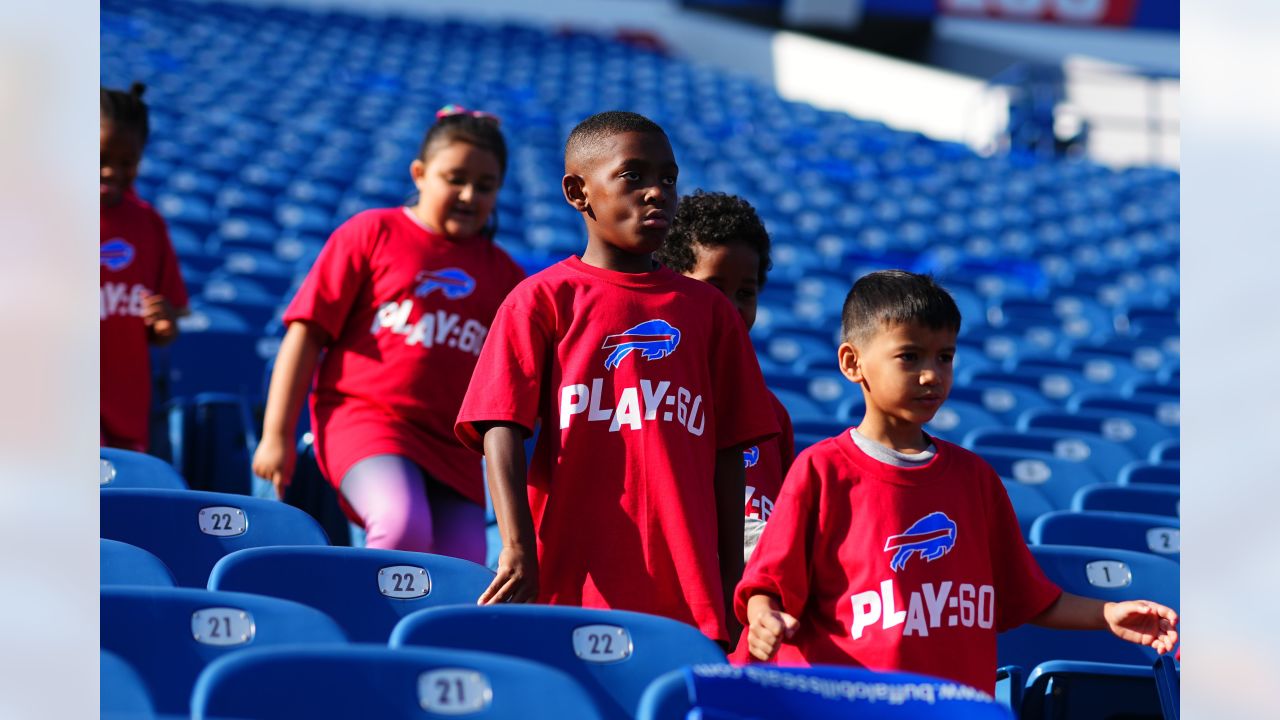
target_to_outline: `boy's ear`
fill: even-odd
[[[861,384],[863,379],[861,366],[859,360],[859,351],[850,342],[842,342],[837,351],[838,366],[842,375],[855,384]]]
[[[584,179],[582,176],[574,174],[567,174],[563,176],[562,183],[563,194],[567,202],[580,212],[586,212],[589,208]]]

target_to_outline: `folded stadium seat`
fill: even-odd
[[[971,324],[965,323],[962,327],[958,342],[958,349],[961,344],[966,348],[979,347],[983,356],[993,363],[1002,364],[1010,364],[1025,356],[1045,354],[1042,346],[1034,344],[1019,333],[975,323]]]
[[[190,306],[190,314],[178,319],[181,337],[185,339],[190,334],[207,332],[228,333],[250,333],[250,322],[236,309],[204,301],[198,297],[193,297]],[[192,289],[204,290],[200,285]]]
[[[1108,394],[1092,393],[1081,393],[1071,398],[1067,404],[1068,410],[1077,411],[1098,410],[1139,417],[1153,420],[1166,430],[1167,437],[1177,437],[1180,423],[1180,404],[1177,398],[1136,396],[1126,398]]]
[[[1029,538],[1032,525],[1040,516],[1055,510],[1049,499],[1036,487],[1012,480],[1002,478],[1002,483],[1012,505],[1024,539]]]
[[[1120,393],[1126,383],[1142,377],[1134,371],[1130,376],[1123,373],[1113,361],[1096,359],[1086,360],[1069,360],[1050,355],[1041,355],[1037,354],[1020,357],[1007,365],[1008,369],[1019,372],[1064,373],[1078,384],[1077,390]]]
[[[124,542],[100,538],[100,586],[135,585],[157,587],[175,587],[173,575],[161,560],[150,552]]]
[[[1013,427],[1021,415],[1029,410],[1053,408],[1056,404],[1031,388],[1012,384],[997,384],[985,381],[974,381],[963,384],[957,382],[953,385],[944,408],[955,400],[978,405],[998,420],[1000,424]]]
[[[963,446],[978,453],[986,449],[999,449],[1022,450],[1089,464],[1103,481],[1114,481],[1123,467],[1134,460],[1134,454],[1123,445],[1097,436],[1050,430],[1015,430],[1004,428],[982,428],[969,433],[964,439]]]
[[[352,546],[352,525],[341,508],[337,492],[321,474],[315,457],[314,436],[310,429],[309,413],[304,413],[298,429],[297,456],[293,477],[284,494],[283,502],[304,511],[318,522],[333,546]],[[264,380],[269,379],[269,371]]]
[[[685,665],[699,663],[724,663],[725,657],[719,646],[690,625],[662,617],[626,611],[538,605],[467,606],[427,609],[413,614],[398,623],[389,641],[392,648],[420,646],[496,652],[545,664],[567,673],[585,687],[607,718],[634,718],[641,695],[650,682],[665,673]]]
[[[794,327],[784,329],[779,326],[770,336],[764,347],[764,355],[780,366],[792,368],[796,372],[806,372],[813,367],[835,367],[836,347],[829,332],[820,330],[812,332],[799,331]]]
[[[1109,360],[1122,367],[1127,366],[1133,369],[1128,373],[1131,379],[1135,373],[1142,377],[1153,378],[1165,363],[1167,352],[1155,343],[1116,336],[1102,343],[1079,343],[1064,350],[1063,357],[1075,360],[1088,360],[1092,359]]]
[[[207,236],[215,227],[214,213],[209,199],[201,195],[163,190],[155,198],[153,204],[162,217],[168,222],[181,225],[190,229],[201,237]]]
[[[1135,461],[1122,469],[1118,477],[1118,484],[1123,485],[1146,485],[1151,484],[1180,487],[1180,463],[1176,462],[1160,463],[1151,463],[1144,461]]]
[[[258,547],[228,554],[215,565],[209,575],[208,587],[213,590],[240,591],[283,598],[315,607],[334,618],[353,642],[385,643],[398,621],[417,610],[455,604],[473,605],[490,583],[495,574],[484,566],[456,558],[413,552],[362,548],[314,547]]]
[[[938,410],[931,421],[924,425],[924,430],[929,434],[957,444],[961,443],[968,434],[980,428],[998,428],[1004,425],[1003,421],[978,403],[959,399],[948,399]],[[955,398],[955,387],[951,397]],[[862,407],[860,402],[855,407]]]
[[[1180,441],[1176,439],[1171,439],[1159,442],[1152,446],[1151,450],[1147,459],[1152,463],[1180,463]]]
[[[274,197],[260,188],[244,185],[234,179],[225,183],[214,199],[215,212],[226,218],[260,219],[269,221],[274,215]]]
[[[327,545],[327,539],[316,522],[302,511],[279,502],[243,496],[192,490],[107,489],[100,491],[100,537],[132,544],[156,555],[171,571],[177,584],[183,587],[205,587],[212,567],[222,556],[240,549],[272,545]]]
[[[209,238],[210,248],[223,253],[237,249],[261,249],[270,247],[282,233],[279,227],[271,218],[238,213],[228,215],[221,220],[216,230]]]
[[[274,356],[279,344],[279,338],[262,337],[260,328],[253,328],[249,331],[227,331],[215,330],[184,332],[180,338],[169,347],[169,385],[171,395],[191,397],[203,392],[212,392],[237,394],[253,400],[261,391],[261,378],[266,361]],[[202,312],[210,311],[209,306],[203,306]]]
[[[1051,430],[1098,436],[1124,445],[1137,457],[1144,457],[1155,444],[1169,438],[1169,430],[1152,420],[1141,416],[1101,410],[1084,410],[1073,412],[1045,409],[1031,409],[1018,418],[1017,427],[1021,430]]]
[[[1081,488],[1073,499],[1070,509],[1077,510],[1101,510],[1180,517],[1180,491],[1178,487],[1158,484],[1134,485],[1119,485],[1106,483]]]
[[[143,453],[114,448],[101,447],[100,452],[100,488],[141,488],[186,489],[187,483],[174,467],[160,458]]]
[[[1089,386],[1082,376],[1067,370],[1016,369],[1012,370],[992,369],[978,369],[973,371],[958,373],[956,383],[965,386],[998,386],[1030,389],[1055,405],[1062,405],[1073,394]]]
[[[175,467],[179,468],[194,489],[237,494],[260,494],[265,491],[264,482],[254,477],[251,470],[251,454],[257,443],[254,431],[255,424],[248,404],[243,396],[224,393],[200,393],[192,397],[179,397],[168,402],[164,408],[170,457]]]
[[[192,689],[201,670],[214,659],[246,649],[283,644],[338,643],[347,641],[339,627],[320,611],[289,601],[240,593],[213,592],[200,589],[176,588],[106,587],[100,589],[100,648],[116,654],[135,669],[144,682],[157,715],[188,716]]]
[[[1164,719],[1162,701],[1152,669],[1146,664],[1133,665],[1097,662],[1055,660],[1041,663],[1029,673],[1023,696],[1020,717],[1026,720],[1052,719],[1065,720],[1094,720],[1098,718],[1124,718],[1128,720],[1160,720]]]
[[[1047,545],[1070,545],[1113,548],[1147,552],[1176,561],[1180,561],[1180,520],[1166,516],[1120,512],[1063,510],[1052,512],[1038,518],[1031,528],[1029,538],[1032,544]]]
[[[1180,713],[1180,664],[1174,653],[1167,653],[1156,660],[1153,669],[1165,720],[1178,720]]]
[[[1031,552],[1048,578],[1067,592],[1108,601],[1146,599],[1163,604],[1178,612],[1180,604],[1179,563],[1152,554],[1118,549],[1075,546],[1030,545]],[[1001,634],[998,639],[998,666],[1016,665],[1026,669],[1051,660],[1073,660],[1133,664],[1149,667],[1158,654],[1152,649],[1119,639],[1106,630],[1083,631],[1069,630],[1054,630],[1027,624]]]
[[[850,718],[883,719],[929,718],[1012,720],[1009,710],[993,698],[974,688],[929,676],[897,672],[879,672],[857,667],[820,666],[804,668],[751,665],[740,667],[718,664],[685,666],[657,677],[641,698],[636,720],[672,720],[680,717],[731,720],[790,718]]]
[[[1080,488],[1096,483],[1101,479],[1098,472],[1082,461],[1065,459],[1034,451],[1018,449],[983,448],[978,454],[991,465],[1002,479],[1014,481],[1032,487],[1041,492],[1055,509],[1066,509],[1070,507],[1075,494]]]
[[[785,370],[774,370],[765,376],[766,384],[770,389],[784,390],[804,395],[821,406],[833,417],[841,402],[851,398],[861,399],[861,390],[842,376],[838,371],[826,371],[814,370],[804,373],[797,373]]]
[[[422,648],[391,648],[366,645],[317,645],[302,647],[274,647],[243,651],[214,661],[201,673],[191,696],[191,714],[197,720],[234,717],[267,720],[290,720],[294,718],[394,718],[463,716],[480,720],[530,720],[568,718],[598,720],[605,717],[585,690],[565,673],[542,664],[488,653]]]
[[[278,290],[274,292],[266,287],[261,281],[239,274],[222,271],[212,275],[205,283],[201,298],[207,302],[247,307],[274,307],[281,303],[282,299]],[[225,266],[218,270],[224,270]]]
[[[145,683],[142,678],[132,666],[117,654],[103,649],[100,653],[100,720],[149,720],[156,717],[152,702]]]
[[[1130,397],[1153,398],[1168,398],[1176,400],[1180,397],[1180,384],[1177,380],[1170,382],[1158,380],[1154,381],[1136,380],[1128,384],[1123,390],[1123,394]]]
[[[777,398],[787,410],[793,423],[822,422],[834,419],[832,413],[807,396],[799,393],[779,388],[771,388]]]

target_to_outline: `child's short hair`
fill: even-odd
[[[769,234],[753,208],[745,199],[724,193],[697,191],[681,199],[667,239],[654,256],[674,272],[685,273],[693,270],[697,262],[695,246],[714,247],[742,244],[757,252],[760,260],[758,278],[760,286],[764,285],[768,271],[771,267]]]
[[[450,104],[437,113],[436,122],[427,130],[419,150],[418,159],[424,163],[428,163],[433,155],[440,150],[456,142],[464,142],[489,151],[498,159],[501,175],[504,176],[507,165],[507,148],[497,117],[486,113],[467,110]]]
[[[900,270],[885,270],[869,273],[856,281],[845,299],[842,316],[842,332],[844,340],[855,345],[866,342],[878,328],[902,324],[916,324],[935,330],[951,330],[958,333],[961,326],[961,317],[958,307],[949,293],[935,282],[932,277]]]
[[[655,122],[637,113],[626,111],[606,111],[589,116],[578,124],[570,133],[565,146],[565,155],[566,167],[573,161],[581,161],[595,155],[604,140],[616,135],[630,132],[659,134],[666,137],[665,131]]]
[[[127,129],[136,133],[144,146],[149,136],[149,117],[148,106],[143,102],[142,97],[145,91],[145,84],[134,82],[128,91],[100,87],[100,118],[113,124],[119,129]]]

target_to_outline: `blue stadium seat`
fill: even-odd
[[[100,720],[149,720],[155,717],[153,705],[145,683],[136,670],[120,656],[107,650],[100,650]]]
[[[216,660],[200,675],[191,697],[192,717],[196,720],[233,717],[266,720],[291,720],[295,718],[398,718],[463,716],[480,720],[534,720],[568,718],[596,720],[604,717],[584,690],[567,674],[541,664],[488,653],[422,648],[390,648],[367,645],[317,646],[248,650]]]
[[[169,347],[169,385],[171,395],[189,397],[206,392],[228,393],[253,398],[261,394],[261,380],[265,364],[278,348],[279,340],[261,337],[261,327],[254,327],[241,316],[236,320],[248,329],[184,332],[180,338]]]
[[[1179,664],[1174,655],[1167,653],[1155,661],[1153,669],[1165,720],[1178,720],[1180,713],[1180,671]]]
[[[1118,477],[1118,484],[1123,485],[1142,485],[1153,484],[1180,487],[1180,466],[1179,462],[1159,463],[1151,463],[1143,461],[1136,461],[1123,468]]]
[[[188,484],[173,466],[157,457],[134,451],[105,447],[100,449],[100,488],[135,488],[186,489]]]
[[[160,587],[173,587],[175,583],[172,574],[160,559],[145,550],[129,544],[109,539],[100,539],[100,585],[136,585]]]
[[[991,465],[1002,479],[1014,481],[1031,487],[1042,493],[1055,509],[1065,509],[1069,507],[1075,494],[1080,488],[1096,483],[1101,479],[1097,472],[1082,462],[1058,458],[1044,454],[1027,451],[985,448],[978,454]]]
[[[352,642],[386,643],[395,625],[404,617],[420,609],[456,604],[473,605],[495,576],[488,568],[457,558],[405,551],[343,547],[301,546],[277,546],[239,550],[220,559],[209,574],[208,589],[256,593],[286,599],[316,607],[338,621]]]
[[[786,409],[791,418],[793,423],[820,422],[834,420],[836,414],[827,410],[808,396],[800,393],[779,388],[771,388],[774,394]]]
[[[1013,426],[1021,415],[1029,410],[1056,407],[1055,403],[1031,388],[976,381],[965,385],[956,384],[952,387],[948,401],[962,401],[979,405],[1004,425]]]
[[[312,518],[302,511],[279,502],[244,496],[190,490],[108,489],[100,491],[100,536],[131,544],[155,554],[171,571],[177,584],[183,587],[205,587],[212,567],[222,556],[241,549],[271,545],[327,545],[327,538]]]
[[[1116,549],[1075,546],[1031,545],[1030,550],[1049,579],[1069,593],[1111,601],[1145,599],[1160,603],[1179,611],[1179,563],[1150,554]],[[1026,669],[1051,660],[1074,660],[1141,665],[1148,668],[1158,655],[1154,650],[1121,640],[1105,630],[1087,631],[1054,630],[1027,624],[1001,634],[998,639],[998,666],[1015,665]]]
[[[1053,512],[1040,516],[1032,526],[1029,538],[1031,543],[1045,545],[1070,545],[1124,549],[1140,552],[1147,552],[1176,561],[1180,560],[1180,520],[1166,516],[1106,511],[1065,511]]]
[[[1013,480],[1003,480],[1004,487],[1016,514],[1024,538],[1029,538],[1031,528],[1036,519],[1045,514],[1056,510],[1048,498],[1035,487]]]
[[[654,680],[641,699],[636,720],[669,720],[677,718],[698,718],[725,720],[842,717],[876,720],[928,718],[1012,720],[1012,714],[996,700],[977,689],[927,676],[907,673],[877,672],[861,668],[828,666],[802,668],[750,665],[744,667],[716,664],[685,667],[668,672]]]
[[[1078,411],[1098,410],[1124,414],[1153,420],[1165,429],[1167,436],[1176,437],[1180,423],[1180,409],[1178,399],[1172,398],[1121,397],[1108,394],[1090,393],[1082,393],[1072,398],[1068,403],[1068,409]]]
[[[1164,717],[1161,699],[1151,667],[1147,664],[1131,665],[1097,662],[1065,661],[1047,661],[1034,668],[1028,676],[1020,717],[1025,719],[1094,720],[1101,718],[1156,719]]]
[[[180,468],[193,489],[249,495],[254,493],[255,486],[261,486],[265,481],[255,480],[251,470],[251,454],[257,443],[254,433],[254,423],[248,403],[239,395],[224,393],[199,393],[192,398],[180,397],[172,400],[164,406],[169,454],[175,467]]]
[[[473,606],[423,610],[403,619],[391,635],[391,647],[422,646],[498,652],[550,665],[568,673],[586,688],[607,717],[633,717],[642,694],[651,681],[666,672],[688,664],[724,661],[724,652],[692,626],[670,619],[627,611],[532,605]]]
[[[987,428],[973,431],[965,437],[964,446],[979,453],[986,449],[1008,449],[1030,451],[1071,461],[1084,462],[1091,466],[1102,480],[1109,481],[1118,477],[1120,470],[1134,459],[1133,454],[1124,446],[1097,436],[1047,430],[1028,430],[1020,431],[1005,429]]]
[[[1144,457],[1155,444],[1169,438],[1168,429],[1145,417],[1117,412],[1095,410],[1070,412],[1055,410],[1037,409],[1028,411],[1018,419],[1017,427],[1024,430],[1039,429],[1062,431],[1099,436],[1105,439],[1125,445],[1137,457]]]
[[[345,642],[345,637],[333,621],[317,610],[292,602],[253,595],[182,588],[103,587],[100,591],[100,648],[115,653],[132,666],[143,679],[157,714],[187,716],[192,687],[201,670],[215,658],[247,648],[284,644]]]
[[[1134,485],[1124,486],[1106,483],[1082,487],[1073,499],[1071,509],[1076,510],[1101,510],[1180,517],[1180,492],[1177,487],[1157,485]]]
[[[931,421],[923,426],[927,433],[958,444],[970,433],[983,428],[998,428],[1002,426],[1002,421],[979,404],[959,399],[948,399],[938,410]]]
[[[1151,463],[1180,463],[1180,442],[1176,439],[1170,439],[1155,444],[1151,449],[1148,459]]]

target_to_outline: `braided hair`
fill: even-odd
[[[134,82],[127,91],[108,88],[100,88],[100,114],[102,120],[112,122],[118,129],[127,129],[136,133],[144,146],[149,136],[149,118],[148,107],[142,99],[145,89],[145,84]]]

